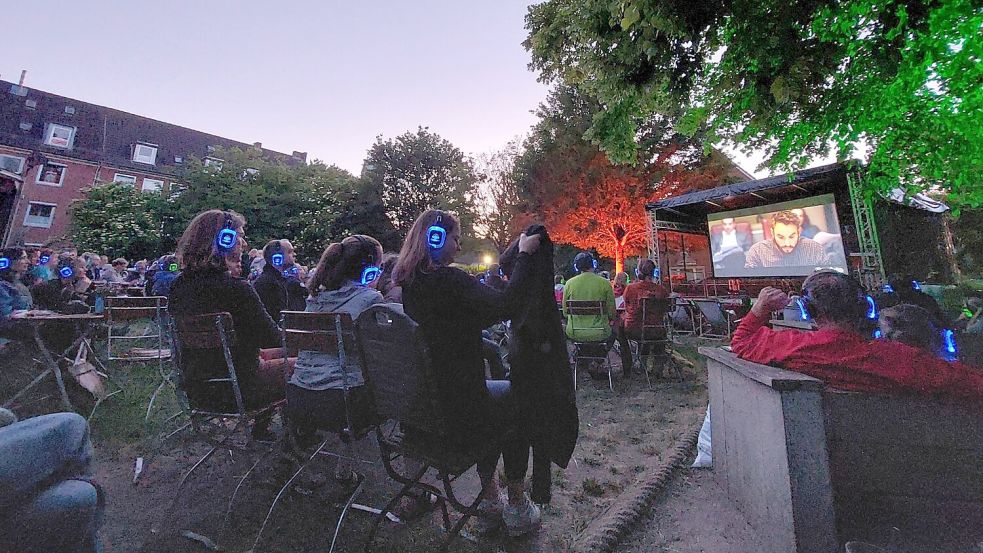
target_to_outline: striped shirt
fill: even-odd
[[[769,239],[757,243],[751,246],[746,255],[745,268],[772,267],[811,267],[826,266],[830,264],[830,260],[823,246],[816,241],[802,237],[798,242],[792,252],[786,254]]]

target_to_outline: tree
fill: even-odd
[[[667,0],[552,0],[531,7],[525,22],[530,34],[525,44],[544,80],[558,80],[581,88],[599,100],[604,108],[593,117],[587,135],[617,162],[635,162],[638,131],[652,116],[670,120],[677,130],[696,137],[705,132],[709,144],[722,140],[766,153],[769,167],[791,169],[835,151],[839,158],[866,157],[872,190],[889,190],[900,184],[914,190],[941,186],[955,205],[983,205],[983,130],[982,43],[979,39],[983,15],[973,0],[833,0],[672,2]]]
[[[522,195],[519,186],[516,164],[521,155],[522,141],[517,138],[507,143],[502,149],[479,157],[476,162],[484,179],[481,197],[481,216],[478,231],[480,236],[492,242],[501,254],[515,237],[532,222],[532,217],[522,211],[523,205]]]
[[[153,258],[174,246],[173,237],[164,235],[161,231],[165,200],[160,192],[142,192],[127,184],[111,183],[90,188],[84,197],[71,203],[69,235],[73,244],[82,251],[92,251],[113,256],[121,256],[130,259]]]
[[[399,234],[404,237],[415,220],[423,211],[437,208],[455,212],[461,217],[463,236],[469,236],[477,219],[477,184],[480,179],[472,163],[461,151],[448,141],[420,126],[416,133],[408,132],[393,139],[383,140],[381,135],[369,151],[364,164],[362,177],[367,188],[378,191],[387,216]]]

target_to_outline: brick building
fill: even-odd
[[[208,156],[216,148],[259,148],[268,159],[292,165],[306,163],[306,152],[295,152],[291,155],[263,149],[260,143],[250,145],[202,132],[6,82],[0,80],[0,227],[3,245],[43,245],[64,236],[68,229],[68,209],[72,201],[83,196],[85,188],[113,181],[124,182],[146,191],[164,189],[180,179],[184,164],[193,156],[212,164],[222,162]]]

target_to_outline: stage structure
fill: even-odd
[[[954,266],[950,239],[945,219],[948,207],[921,194],[907,197],[899,191],[888,198],[872,197],[863,191],[863,166],[854,162],[832,164],[768,178],[737,183],[668,198],[647,205],[649,257],[657,262],[663,282],[673,291],[693,296],[720,296],[744,293],[755,294],[762,286],[778,286],[788,290],[797,289],[805,275],[814,269],[813,265],[834,267],[855,274],[871,291],[881,286],[889,275],[896,273],[935,283],[951,283]],[[804,224],[789,243],[789,212],[792,218]],[[783,260],[782,252],[804,260],[796,265]]]

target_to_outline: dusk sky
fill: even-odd
[[[288,153],[297,150],[359,174],[366,152],[377,136],[392,137],[422,125],[445,137],[469,155],[489,152],[528,130],[536,119],[531,113],[548,91],[527,68],[529,56],[522,46],[527,0],[471,2],[426,0],[357,2],[286,0],[274,3],[251,0],[170,0],[166,2],[34,0],[7,7],[7,20],[33,23],[6,26],[0,65],[0,79],[17,82],[21,69],[28,69],[26,86],[153,118]],[[741,160],[745,170],[754,165]]]

